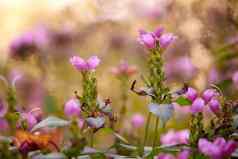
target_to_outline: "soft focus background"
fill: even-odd
[[[147,51],[137,42],[138,30],[143,28],[150,31],[162,25],[168,32],[172,32],[178,36],[176,42],[168,48],[164,54],[166,76],[169,86],[173,89],[179,88],[184,83],[188,83],[202,91],[211,84],[218,84],[229,98],[236,98],[238,86],[238,74],[234,75],[238,69],[238,62],[237,58],[238,52],[238,0],[39,0],[0,0],[0,33],[1,37],[0,48],[0,72],[10,80],[21,75],[21,79],[16,83],[19,104],[27,109],[37,106],[41,106],[47,114],[62,114],[64,102],[74,95],[74,90],[81,91],[80,82],[80,74],[69,64],[69,58],[73,55],[78,55],[86,58],[96,54],[102,59],[101,64],[97,71],[99,95],[102,99],[111,98],[113,107],[117,112],[121,105],[121,87],[119,81],[111,72],[112,67],[118,65],[121,60],[126,60],[129,64],[137,66],[138,73],[130,78],[130,84],[135,78],[142,86],[141,74],[146,74],[146,61]],[[15,50],[12,46],[16,39],[30,32],[35,33],[34,39],[38,42],[37,48],[32,47],[30,50],[41,57],[41,62],[34,56],[22,60],[11,56],[23,51]],[[146,104],[148,99],[136,95],[130,92],[128,87],[129,96],[128,105],[128,112],[124,126],[125,131],[130,131],[130,116],[135,113],[147,114]],[[187,128],[186,114],[188,110],[184,107],[178,107],[174,118],[167,127],[182,128]],[[0,96],[5,96],[3,91]]]

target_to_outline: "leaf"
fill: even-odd
[[[192,103],[190,100],[184,97],[180,96],[181,97],[177,98],[175,102],[179,104],[180,106],[191,105]]]
[[[86,119],[86,121],[88,124],[88,125],[97,129],[103,127],[105,122],[105,118],[103,117],[98,117],[92,118],[94,117],[90,117]]]
[[[58,118],[58,117],[51,116],[49,117],[48,117],[37,124],[32,128],[31,132],[35,131],[42,128],[49,127],[51,128],[60,127],[68,126],[70,123],[69,121]]]
[[[150,103],[149,106],[149,111],[155,115],[155,116],[159,117],[163,124],[164,124],[171,118],[173,114],[174,108],[172,104],[162,104]]]

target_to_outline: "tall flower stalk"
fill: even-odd
[[[161,55],[165,48],[172,42],[177,38],[172,34],[171,33],[167,34],[162,34],[163,32],[163,28],[159,28],[152,32],[147,32],[143,30],[140,30],[139,42],[147,48],[148,48],[150,52],[147,63],[149,72],[148,76],[145,79],[145,83],[147,87],[151,90],[152,90],[151,101],[152,103],[163,104],[170,104],[171,102],[171,96],[169,92],[169,88],[164,85],[165,77],[165,75],[163,69],[163,61]],[[143,145],[144,146],[146,145],[148,138],[148,132],[151,121],[152,115],[151,111],[148,116],[145,128],[145,135]],[[158,138],[159,124],[159,118],[156,118],[155,131],[153,147],[155,147],[157,143]],[[161,125],[164,126],[164,124]]]

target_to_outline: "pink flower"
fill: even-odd
[[[211,99],[209,103],[208,102],[209,107],[213,113],[217,114],[218,112],[219,114],[220,108],[220,102],[216,99]]]
[[[188,159],[190,154],[190,151],[186,150],[181,151],[180,153],[178,153],[176,157],[170,154],[160,153],[162,154],[160,154],[156,157],[154,158],[157,159]]]
[[[218,95],[217,91],[213,89],[208,89],[204,91],[202,97],[205,101],[207,103],[208,102],[214,97]]]
[[[80,71],[88,71],[96,69],[96,68],[100,63],[100,59],[96,56],[91,56],[89,59],[85,60],[80,57],[76,56],[74,56],[70,58],[70,62],[74,67]]]
[[[27,125],[28,130],[29,129],[33,128],[34,125],[37,124],[37,120],[33,114],[29,113],[21,113],[21,121],[19,122],[21,122],[25,121]]]
[[[127,62],[123,61],[121,61],[119,65],[116,67],[112,68],[111,72],[115,75],[118,76],[122,75],[123,76],[131,76],[137,72],[137,68],[134,66],[129,66]]]
[[[186,98],[187,98],[191,101],[193,101],[197,98],[198,94],[196,90],[193,88],[189,87],[186,93],[185,94]]]
[[[149,33],[142,30],[141,31],[140,29],[139,34],[140,32],[138,40],[141,44],[150,49],[152,49],[156,47],[156,40],[154,36],[153,37],[153,33]]]
[[[232,79],[232,80],[235,86],[238,87],[238,71],[237,71],[233,74]]]
[[[158,27],[153,33],[157,40],[159,39],[164,31],[164,28],[160,27]]]
[[[188,144],[189,140],[189,131],[187,130],[175,131],[171,130],[165,134],[161,136],[161,144],[165,145],[169,145],[184,144]]]
[[[200,112],[202,112],[205,105],[205,101],[201,98],[196,98],[193,102],[191,108],[191,112],[194,114]]]
[[[140,114],[134,114],[131,119],[131,123],[134,128],[139,128],[143,126],[145,121],[144,116]]]
[[[221,159],[229,157],[235,150],[237,147],[238,146],[236,142],[232,140],[227,141],[226,142],[224,138],[218,137],[212,142],[208,141],[208,140],[203,138],[199,139],[198,146],[200,152],[212,158],[213,159]]]
[[[81,109],[80,108],[80,104],[79,100],[75,99],[69,99],[71,100],[67,101],[64,107],[64,112],[66,116],[70,117],[75,116],[79,116],[80,114]]]
[[[155,159],[176,159],[173,155],[169,154],[166,154],[162,153],[158,155]]]
[[[4,131],[8,130],[9,126],[8,122],[4,119],[2,118],[0,118],[0,131]]]
[[[167,33],[162,35],[161,36],[159,39],[160,47],[162,48],[166,48],[173,42],[178,38],[171,33]]]

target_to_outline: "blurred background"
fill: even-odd
[[[46,114],[61,114],[65,102],[74,95],[75,90],[81,92],[81,82],[80,73],[75,70],[68,61],[72,54],[87,58],[95,54],[102,60],[97,72],[99,98],[110,98],[115,111],[119,111],[121,104],[121,89],[120,82],[110,70],[119,64],[121,60],[127,60],[129,64],[137,67],[137,73],[130,78],[129,86],[135,78],[142,87],[141,75],[146,73],[146,62],[147,50],[137,42],[138,29],[153,31],[156,27],[161,26],[165,28],[167,32],[171,32],[177,35],[178,39],[164,52],[166,78],[169,86],[173,89],[180,87],[184,83],[188,83],[201,91],[211,84],[218,84],[227,96],[235,100],[238,86],[238,59],[238,4],[237,0],[43,0],[39,1],[29,0],[0,0],[0,33],[1,37],[0,48],[0,73],[11,81],[18,77],[22,77],[17,82],[18,104],[26,109],[38,106],[43,107]],[[147,114],[147,104],[149,100],[131,93],[128,86],[129,99],[127,103],[128,110],[127,119],[134,113]],[[188,111],[186,107],[178,107],[175,118],[168,127],[181,128],[187,128],[186,112]],[[130,124],[125,122],[125,131],[130,130]],[[180,120],[182,124],[173,124],[175,120]],[[1,97],[5,96],[4,91],[0,91]]]

